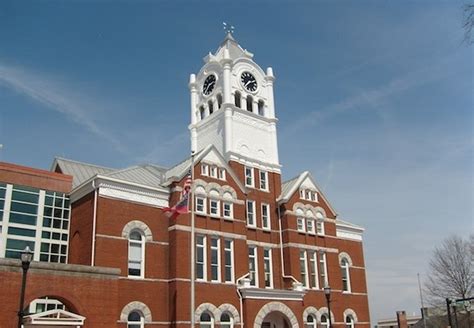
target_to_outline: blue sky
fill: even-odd
[[[416,273],[423,278],[433,246],[454,232],[464,236],[473,230],[473,48],[462,43],[462,2],[450,1],[175,1],[114,2],[110,1],[1,1],[0,6],[0,124],[0,160],[48,169],[55,155],[117,168],[144,162],[172,165],[189,154],[189,93],[187,87],[189,74],[198,72],[205,54],[216,50],[223,38],[222,21],[231,22],[236,28],[235,37],[243,47],[254,53],[256,62],[264,68],[272,66],[276,75],[275,96],[280,156],[285,180],[305,170],[311,171],[341,217],[365,227],[365,250],[372,322],[403,309],[412,314],[420,308]]]

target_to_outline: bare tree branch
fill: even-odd
[[[472,29],[474,26],[474,4],[467,4],[463,6],[463,16],[464,14],[463,26],[465,34],[464,35],[464,40],[468,45],[473,44],[474,41],[472,35]]]

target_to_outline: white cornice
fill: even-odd
[[[277,300],[300,301],[303,301],[304,295],[305,297],[306,292],[305,290],[301,291],[290,290],[272,289],[247,288],[239,288],[240,293],[241,292],[244,299],[254,299]]]

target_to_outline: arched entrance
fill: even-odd
[[[280,302],[270,302],[263,306],[258,313],[255,320],[254,324],[254,328],[299,328],[298,323],[296,317],[290,308],[284,304]]]
[[[50,296],[42,296],[31,301],[24,311],[30,314],[23,317],[23,327],[26,328],[71,328],[71,327],[78,328],[82,327],[84,323],[85,317],[75,313],[75,310],[70,301],[60,297]]]

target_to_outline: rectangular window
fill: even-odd
[[[305,191],[301,189],[300,190],[300,198],[303,199],[305,198]]]
[[[262,204],[262,209],[261,207],[262,213],[262,228],[270,230],[271,226],[270,225],[270,206],[267,204]]]
[[[233,241],[231,240],[227,240],[227,238],[224,242],[224,253],[225,265],[225,282],[232,282],[234,281],[233,260]]]
[[[206,199],[203,197],[196,196],[196,213],[206,214]]]
[[[216,237],[212,237],[211,240],[211,281],[220,281],[220,239]]]
[[[311,234],[315,234],[314,220],[312,219],[308,219],[306,220],[307,222],[307,232]]]
[[[210,169],[210,176],[214,178],[217,178],[217,167],[215,166],[211,166]]]
[[[246,202],[247,212],[247,225],[253,227],[257,226],[256,225],[255,218],[255,201],[251,201],[247,200]]]
[[[129,239],[129,247],[128,270],[128,275],[136,277],[143,277],[143,244],[141,240],[135,240]],[[51,244],[50,255],[50,261],[54,261],[57,257],[55,254],[59,253],[59,244]],[[42,249],[43,253],[48,244],[42,243]]]
[[[226,218],[233,218],[233,205],[232,203],[224,202],[223,205],[223,217]]]
[[[298,217],[297,220],[297,230],[300,232],[305,232],[305,219],[301,217]]]
[[[254,246],[249,246],[248,251],[249,257],[249,261],[250,285],[256,287],[258,287],[258,274],[257,253],[257,248]]]
[[[206,176],[210,175],[209,174],[209,165],[205,164],[201,164],[201,175]]]
[[[213,216],[220,216],[220,202],[217,200],[211,199],[210,202],[210,215]]]
[[[250,187],[254,187],[254,169],[249,167],[245,167],[245,185]]]
[[[309,252],[308,253],[309,260],[310,278],[310,287],[313,288],[319,288],[318,273],[317,253],[313,251]]]
[[[219,179],[224,180],[226,180],[226,170],[223,168],[219,168]]]
[[[317,233],[319,235],[324,235],[324,222],[320,220],[318,220],[316,221]]]
[[[196,238],[196,279],[201,280],[206,280],[206,240],[204,236],[197,235]]]
[[[264,267],[265,283],[265,287],[268,288],[273,288],[272,269],[272,256],[271,249],[265,247],[264,252]]]
[[[320,279],[320,284],[321,288],[323,288],[328,284],[327,271],[326,254],[322,252],[319,255],[319,261],[320,267],[319,265]]]
[[[268,172],[260,170],[260,189],[263,190],[268,190]]]
[[[306,255],[306,251],[300,251],[300,264],[301,282],[305,288],[306,287],[307,289],[308,286],[308,277],[307,270]]]

